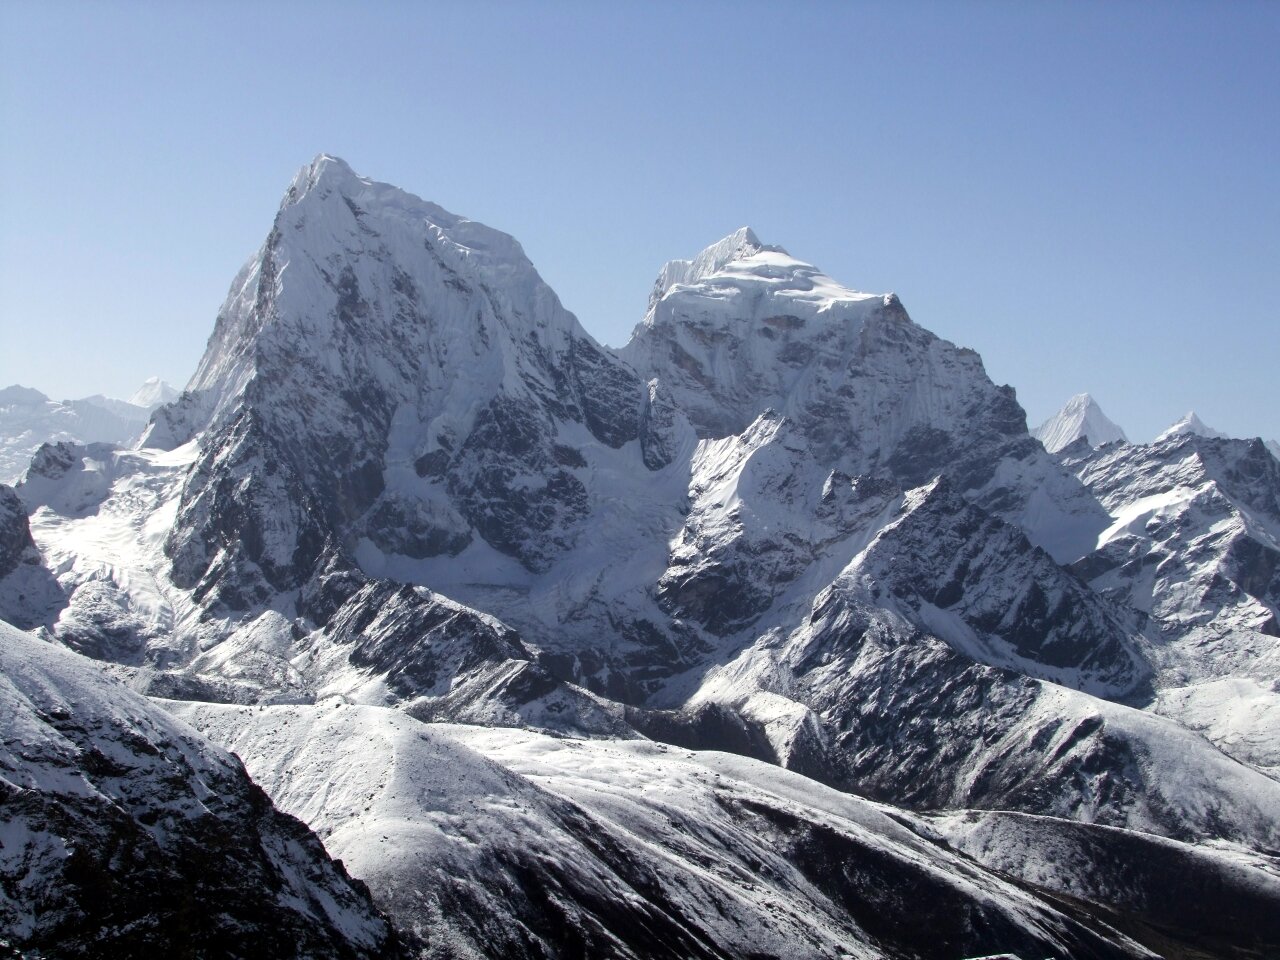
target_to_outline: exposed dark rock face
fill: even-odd
[[[45,566],[31,536],[26,506],[12,488],[0,483],[0,618],[27,630],[49,623],[65,602],[65,597],[55,578]]]
[[[375,581],[359,589],[333,616],[326,629],[335,642],[350,649],[349,658],[354,666],[385,677],[392,689],[401,696],[439,696],[447,693],[457,677],[488,665],[496,665],[511,660],[533,661],[534,655],[509,627],[421,588]]]
[[[650,381],[641,414],[639,427],[642,454],[645,465],[651,470],[660,470],[674,461],[679,454],[679,446],[683,438],[681,434],[688,429],[687,423],[677,407],[658,381]]]
[[[794,635],[780,655],[792,695],[816,712],[833,747],[825,759],[849,787],[915,809],[977,808],[1017,810],[1144,830],[1186,840],[1220,836],[1268,849],[1280,838],[1279,796],[1273,780],[1218,753],[1201,738],[1167,720],[999,668],[977,663],[838,585],[816,603],[812,622]],[[1197,798],[1202,790],[1219,791],[1230,814],[1204,806]]]
[[[0,579],[6,577],[18,567],[34,549],[34,544],[31,538],[27,517],[26,508],[11,487],[0,484]]]
[[[318,839],[302,823],[277,811],[236,761],[75,655],[0,624],[2,721],[0,815],[9,828],[0,855],[0,924],[9,946],[24,955],[70,957],[251,956],[350,958],[399,956],[394,934],[372,904],[367,890],[327,856]]]
[[[1150,673],[1121,619],[1086,586],[1029,543],[1021,531],[961,499],[945,479],[909,494],[900,519],[881,532],[860,562],[859,575],[871,588],[884,590],[922,625],[947,639],[964,655],[1002,665],[1016,661],[1022,672],[1086,690],[1115,696],[1129,693]]]
[[[944,959],[969,954],[981,944],[999,944],[1001,949],[1033,956],[1045,950],[1039,938],[1009,922],[999,909],[960,897],[943,879],[923,865],[913,870],[895,859],[880,846],[767,806],[748,801],[739,803],[738,815],[755,821],[757,831],[769,837],[789,862],[794,863],[811,883],[847,911],[850,919],[887,950],[905,956]],[[1071,930],[1070,954],[1074,957],[1123,955],[1125,951],[1113,941],[1105,927],[1089,920]]]
[[[340,511],[343,499],[331,500],[327,510],[302,480],[294,461],[272,441],[256,415],[248,413],[210,439],[210,455],[199,461],[187,479],[177,517],[164,546],[172,564],[172,580],[177,586],[193,590],[197,599],[214,612],[243,611],[267,602],[275,593],[298,590],[313,574],[327,540],[326,512]],[[330,482],[327,487],[352,486]]]
[[[519,402],[499,397],[478,415],[473,431],[463,443],[447,485],[461,511],[490,545],[516,557],[533,570],[546,569],[555,555],[570,546],[566,537],[587,514],[587,492],[581,481],[559,461],[553,421],[539,417]],[[531,486],[529,476],[539,477],[542,482]]]

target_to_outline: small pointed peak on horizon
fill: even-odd
[[[1087,409],[1091,407],[1100,409],[1100,406],[1090,393],[1086,392],[1081,392],[1071,397],[1062,408],[1062,411]]]
[[[174,387],[165,380],[158,376],[153,376],[146,379],[140,387],[128,398],[127,403],[146,408],[154,408],[177,398],[181,391]]]
[[[1083,392],[1072,396],[1060,410],[1031,432],[1032,436],[1040,440],[1050,453],[1056,453],[1082,438],[1092,447],[1119,441],[1127,442],[1127,437],[1123,429],[1108,417],[1090,393]]]
[[[1207,425],[1194,410],[1189,410],[1185,415],[1156,437],[1156,442],[1176,436],[1191,434],[1214,439],[1226,439],[1226,434]]]

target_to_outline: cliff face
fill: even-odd
[[[94,662],[0,623],[0,704],[3,744],[0,748],[0,802],[5,828],[0,868],[5,894],[0,900],[0,924],[11,947],[71,957],[181,955],[197,950],[217,957],[266,952],[276,956],[349,958],[399,955],[390,926],[371,904],[367,890],[327,855],[319,840],[300,822],[277,811],[236,760],[155,705],[107,677]]]

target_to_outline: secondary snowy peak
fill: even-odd
[[[1064,407],[1033,431],[1032,435],[1041,441],[1049,452],[1054,453],[1083,437],[1092,448],[1113,442],[1128,442],[1123,430],[1107,417],[1095,400],[1087,392],[1071,397]]]
[[[695,283],[723,270],[729,263],[746,259],[764,250],[786,254],[780,247],[767,247],[761,243],[752,228],[744,226],[721,240],[707,247],[691,260],[669,260],[660,270],[650,298],[651,304],[660,299],[675,285]]]
[[[0,389],[0,408],[17,407],[36,407],[50,401],[49,397],[36,389],[15,384],[10,386]]]
[[[128,403],[148,410],[152,410],[179,397],[180,391],[159,377],[150,377],[128,398]]]
[[[717,439],[739,434],[768,410],[795,422],[817,459],[849,475],[888,473],[904,486],[917,486],[945,471],[974,501],[991,505],[1059,559],[1075,559],[1090,545],[1089,529],[1102,522],[1101,512],[1026,433],[1025,415],[1010,388],[992,384],[977,353],[948,342],[912,322],[896,295],[859,293],[776,247],[756,247],[745,234],[743,252],[694,282],[662,287],[621,355],[646,379],[657,380],[702,439]],[[708,250],[737,246],[725,240]],[[708,266],[719,262],[715,256],[703,255]]]
[[[1227,435],[1205,424],[1194,411],[1189,411],[1186,415],[1163,432],[1156,439],[1156,443],[1175,436],[1190,434],[1215,439],[1225,439]]]
[[[861,293],[838,284],[815,267],[791,256],[782,247],[763,244],[746,226],[687,260],[670,261],[660,270],[645,316],[620,354],[646,378],[659,378],[701,436],[722,437],[739,433],[768,408],[791,416],[836,385],[830,382],[853,350],[864,319],[887,309],[905,317],[895,297]]]

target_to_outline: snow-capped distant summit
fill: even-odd
[[[0,388],[0,407],[22,406],[27,407],[37,407],[48,402],[50,398],[39,390],[15,384],[4,388]]]
[[[1057,452],[1083,436],[1092,448],[1116,441],[1128,441],[1123,429],[1108,418],[1094,399],[1087,392],[1071,397],[1064,407],[1033,431],[1032,435],[1041,441],[1049,452]]]
[[[1176,436],[1191,434],[1216,439],[1225,439],[1227,435],[1205,424],[1194,411],[1189,411],[1186,415],[1163,432],[1156,438],[1156,442]]]
[[[159,377],[149,377],[129,398],[127,402],[136,406],[151,410],[178,397],[181,392]]]
[[[1265,441],[1265,446],[1277,460],[1280,460],[1280,442],[1273,440]]]
[[[704,249],[691,260],[680,259],[668,261],[660,270],[650,297],[650,305],[660,300],[674,285],[696,283],[722,270],[730,263],[748,258],[765,250],[786,255],[782,247],[763,244],[749,226],[743,226],[733,233]]]

